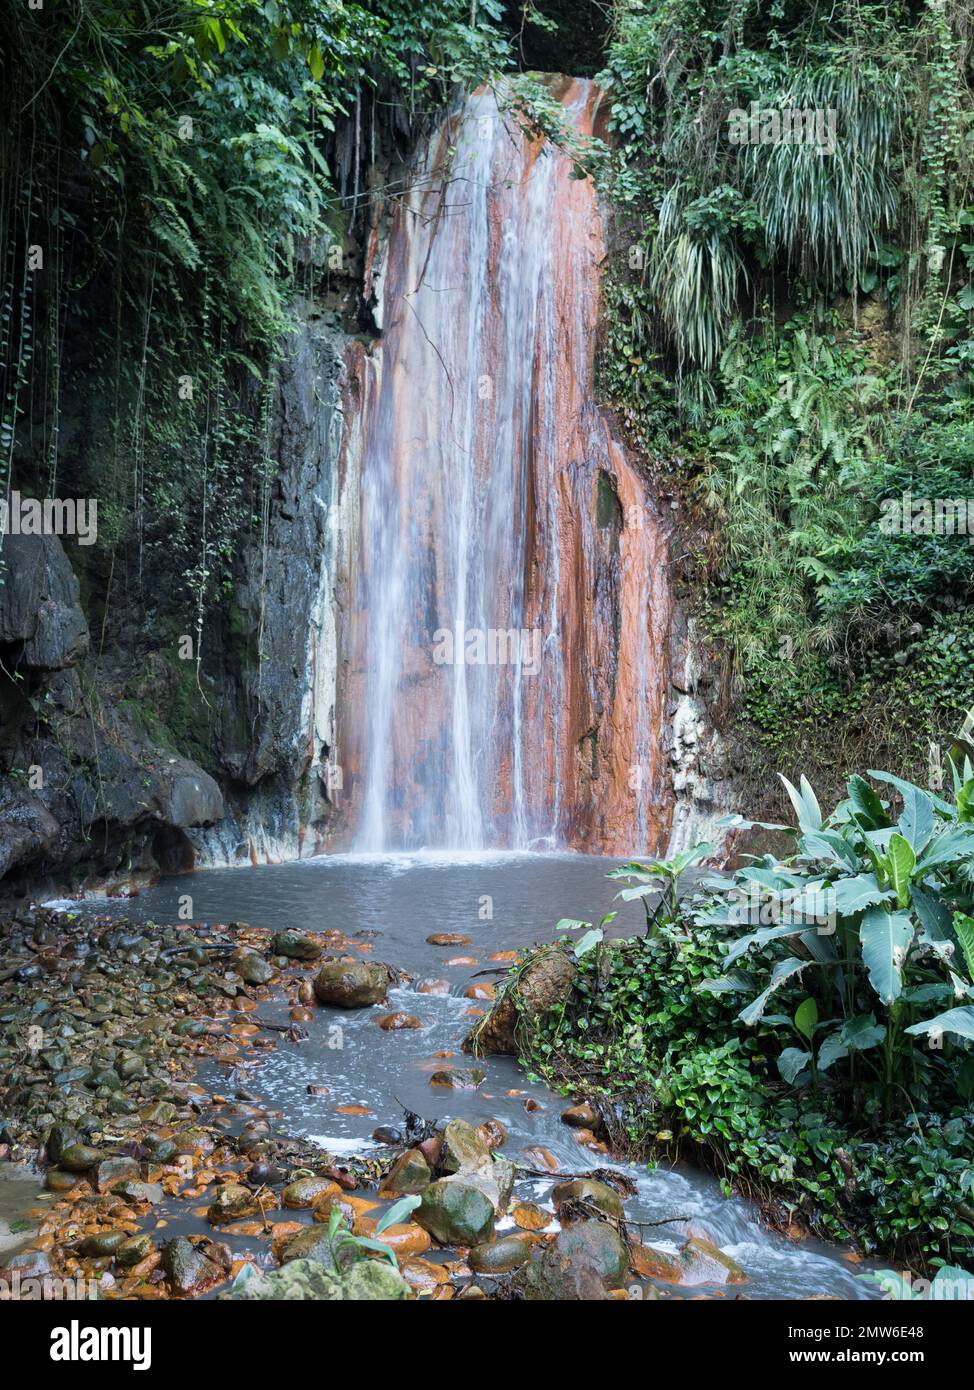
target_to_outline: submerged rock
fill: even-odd
[[[315,994],[321,1003],[335,1007],[348,1008],[359,1008],[379,1003],[385,1000],[389,985],[389,973],[385,965],[377,962],[370,963],[358,961],[329,961],[324,964],[314,982]]]
[[[238,1184],[228,1183],[219,1188],[212,1203],[207,1211],[207,1220],[214,1225],[222,1224],[254,1214],[260,1210],[259,1203],[250,1189]]]

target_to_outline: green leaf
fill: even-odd
[[[317,42],[310,49],[308,55],[308,63],[311,74],[315,81],[320,81],[324,74],[325,66],[323,58]]]
[[[905,1028],[907,1034],[938,1034],[951,1033],[969,1040],[974,1040],[974,1007],[969,1005],[952,1009],[938,1015],[934,1018]]]
[[[753,1002],[738,1014],[739,1020],[749,1026],[756,1024],[763,1015],[765,1006],[771,995],[791,978],[800,973],[810,962],[792,957],[777,962],[772,971],[769,985],[757,997]]]
[[[878,829],[889,826],[891,822],[887,815],[877,794],[864,778],[855,774],[848,782],[849,797],[859,822],[865,829]]]
[[[843,1043],[849,1050],[861,1052],[866,1051],[884,1041],[886,1034],[885,1027],[877,1023],[874,1015],[872,1013],[865,1015],[860,1015],[846,1021],[839,1032]]]
[[[600,928],[593,928],[585,933],[574,946],[574,954],[579,960],[604,940],[604,934]]]
[[[899,907],[906,908],[910,902],[910,888],[911,878],[916,866],[916,855],[909,841],[902,834],[894,833],[890,839],[889,846],[885,859],[891,883],[896,894]]]
[[[818,1019],[818,1009],[815,1000],[809,996],[798,1008],[794,1017],[794,1024],[799,1033],[811,1041]]]
[[[873,989],[884,1004],[889,1005],[898,998],[902,988],[902,968],[915,930],[909,915],[903,913],[891,913],[880,907],[873,907],[866,912],[860,928],[860,938],[863,958]]]
[[[812,1053],[796,1048],[788,1048],[783,1050],[777,1059],[778,1070],[782,1077],[787,1083],[791,1084],[802,1070],[811,1060]]]
[[[375,1234],[380,1235],[391,1226],[400,1223],[407,1217],[421,1204],[422,1197],[415,1195],[403,1196],[378,1219],[375,1229]]]
[[[825,1071],[837,1061],[848,1055],[848,1049],[842,1041],[840,1031],[836,1031],[825,1038],[819,1049],[817,1063],[819,1071]]]
[[[933,834],[935,825],[935,817],[933,803],[928,795],[918,788],[913,788],[904,794],[904,806],[898,822],[898,827],[903,837],[907,840],[917,856],[923,851]]]
[[[961,947],[970,980],[974,983],[974,918],[961,912],[955,912],[953,916],[953,928]]]

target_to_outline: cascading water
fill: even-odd
[[[572,177],[572,160],[542,142],[527,139],[491,94],[477,94],[437,130],[410,191],[393,215],[376,279],[382,339],[370,353],[359,347],[349,361],[348,436],[362,479],[361,550],[341,743],[361,849],[556,846],[613,853],[656,846],[668,820],[658,744],[664,710],[669,612],[665,539],[642,480],[594,400],[593,373],[600,263],[605,252],[592,182]],[[590,134],[600,95],[592,83],[565,80],[561,94],[567,117],[582,135]]]

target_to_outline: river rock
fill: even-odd
[[[258,1201],[250,1189],[238,1184],[226,1183],[217,1190],[214,1200],[206,1212],[207,1220],[215,1226],[255,1214],[260,1208]]]
[[[387,968],[379,962],[343,961],[329,961],[324,964],[314,982],[315,994],[321,1003],[335,1007],[348,1008],[360,1008],[385,1001],[389,983],[389,974]]]
[[[82,1140],[79,1132],[70,1125],[59,1123],[52,1126],[46,1141],[46,1150],[48,1158],[54,1163],[59,1163],[63,1153],[68,1147],[79,1144]]]
[[[379,1027],[385,1031],[414,1030],[421,1029],[424,1025],[417,1017],[401,1011],[384,1015],[377,1020]]]
[[[309,961],[317,960],[322,954],[323,949],[320,943],[306,935],[292,931],[285,931],[274,934],[270,939],[268,949],[270,954],[298,960]]]
[[[162,1266],[175,1292],[185,1295],[199,1293],[224,1280],[225,1275],[222,1269],[207,1258],[184,1237],[175,1237],[165,1244],[162,1251]]]
[[[501,997],[465,1040],[464,1048],[478,1054],[518,1055],[517,1033],[525,1020],[531,1020],[548,1012],[557,1005],[567,1001],[577,975],[577,966],[570,949],[552,946],[535,954],[520,970],[515,983],[503,991]]]
[[[423,1194],[420,1207],[414,1212],[414,1220],[443,1245],[471,1246],[488,1239],[492,1233],[495,1216],[494,1204],[481,1186],[465,1175],[455,1175],[439,1179],[430,1185]]]
[[[531,1259],[533,1251],[530,1243],[520,1236],[510,1235],[491,1243],[483,1243],[470,1250],[468,1257],[468,1263],[471,1269],[480,1273],[502,1273],[515,1270]]]
[[[125,1268],[135,1265],[152,1253],[155,1247],[152,1237],[147,1233],[138,1233],[122,1241],[116,1251],[116,1260],[118,1265]]]
[[[702,1237],[692,1236],[680,1252],[678,1257],[681,1270],[680,1284],[687,1286],[736,1284],[746,1282],[747,1276],[738,1264],[715,1245]]]
[[[561,1122],[575,1129],[588,1129],[594,1131],[599,1123],[599,1118],[594,1108],[589,1104],[584,1103],[568,1108],[561,1114]]]
[[[626,1282],[628,1266],[625,1245],[614,1229],[604,1221],[588,1220],[575,1223],[561,1231],[551,1243],[515,1273],[512,1286],[521,1298],[531,1301],[604,1301],[612,1297],[610,1290],[622,1288]]]
[[[114,1255],[127,1238],[126,1232],[120,1230],[96,1233],[85,1237],[79,1247],[79,1253],[87,1257],[95,1257],[107,1255]]]
[[[429,1186],[432,1179],[431,1170],[422,1152],[417,1148],[407,1150],[398,1157],[383,1180],[380,1195],[395,1195],[420,1194]]]
[[[281,1266],[298,1260],[311,1260],[332,1271],[337,1269],[327,1226],[318,1224],[309,1226],[291,1238],[284,1247],[280,1257]]]
[[[485,1078],[486,1073],[479,1069],[442,1068],[437,1070],[431,1074],[429,1081],[430,1087],[458,1090],[475,1090],[480,1086]]]
[[[238,1286],[229,1289],[219,1295],[221,1300],[382,1301],[405,1300],[412,1292],[407,1282],[384,1261],[360,1260],[341,1273],[330,1271],[314,1259],[299,1259],[290,1262],[281,1269],[254,1275]]]
[[[618,1193],[609,1185],[596,1180],[584,1178],[558,1184],[552,1190],[552,1197],[560,1219],[564,1220],[574,1207],[581,1203],[586,1207],[593,1207],[607,1216],[619,1219],[623,1218],[623,1203]]]
[[[132,1158],[123,1156],[102,1159],[89,1170],[88,1179],[96,1190],[101,1193],[109,1191],[115,1183],[128,1179],[138,1179],[140,1175],[139,1164]]]
[[[312,1176],[297,1179],[284,1188],[280,1198],[284,1206],[291,1209],[305,1209],[313,1207],[316,1201],[327,1195],[338,1195],[341,1190],[335,1180],[320,1176]]]
[[[161,1184],[131,1179],[125,1179],[116,1183],[113,1189],[113,1194],[135,1202],[146,1203],[153,1205],[160,1203],[163,1199],[164,1194]]]
[[[480,1133],[463,1119],[451,1119],[442,1131],[438,1168],[442,1174],[450,1174],[483,1168],[490,1160],[490,1149]]]
[[[102,1151],[82,1143],[71,1143],[61,1153],[59,1161],[61,1167],[73,1173],[83,1173],[90,1169],[104,1157]]]
[[[493,1118],[482,1123],[478,1128],[478,1132],[490,1150],[494,1150],[504,1146],[508,1141],[509,1137],[508,1130],[502,1122]]]
[[[464,934],[446,932],[448,933],[436,933],[432,934],[426,938],[427,944],[438,946],[466,945],[470,943],[470,938]]]
[[[267,961],[255,953],[249,953],[234,962],[234,969],[244,982],[251,985],[258,985],[267,983],[274,977],[274,970]]]

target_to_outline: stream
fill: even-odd
[[[280,865],[208,870],[165,880],[131,900],[97,901],[97,911],[116,910],[133,919],[176,922],[189,894],[194,921],[240,921],[274,930],[321,931],[331,927],[372,943],[372,955],[416,976],[411,986],[390,990],[388,1006],[349,1011],[315,1008],[308,1039],[296,1045],[283,1039],[246,1072],[208,1064],[197,1078],[208,1089],[224,1092],[235,1083],[258,1091],[264,1104],[281,1114],[281,1131],[313,1139],[332,1154],[369,1153],[377,1125],[399,1126],[404,1106],[427,1118],[461,1117],[477,1123],[496,1116],[510,1131],[504,1155],[526,1164],[525,1150],[540,1145],[567,1170],[613,1165],[636,1181],[639,1192],[625,1203],[628,1219],[652,1223],[675,1217],[688,1219],[741,1265],[749,1278],[740,1291],[751,1299],[804,1299],[816,1294],[857,1300],[876,1296],[841,1249],[808,1239],[796,1242],[765,1228],[753,1203],[724,1197],[716,1180],[685,1163],[655,1169],[618,1163],[582,1148],[559,1116],[569,1101],[528,1080],[512,1058],[489,1057],[475,1062],[487,1074],[476,1092],[430,1087],[429,1075],[439,1067],[475,1065],[460,1049],[477,1003],[463,994],[478,971],[490,970],[492,954],[553,937],[559,917],[597,918],[606,910],[613,889],[603,876],[616,860],[573,854],[415,852],[335,855]],[[423,1020],[422,1030],[383,1032],[375,1020],[390,1009],[401,1009]],[[524,1178],[517,1186],[520,1199],[546,1204],[553,1179]],[[664,1249],[673,1248],[684,1227],[676,1222],[644,1232],[645,1238]],[[641,908],[625,905],[615,926],[622,936],[640,930]],[[427,944],[429,934],[463,933],[469,945],[446,947]],[[417,991],[423,980],[449,981],[449,993],[436,994]],[[277,1012],[264,1005],[262,1018],[287,1020],[284,1001]],[[327,1097],[308,1094],[308,1085],[328,1087]],[[365,1114],[338,1114],[339,1107],[365,1107]],[[447,964],[457,956],[473,957],[478,964]]]

